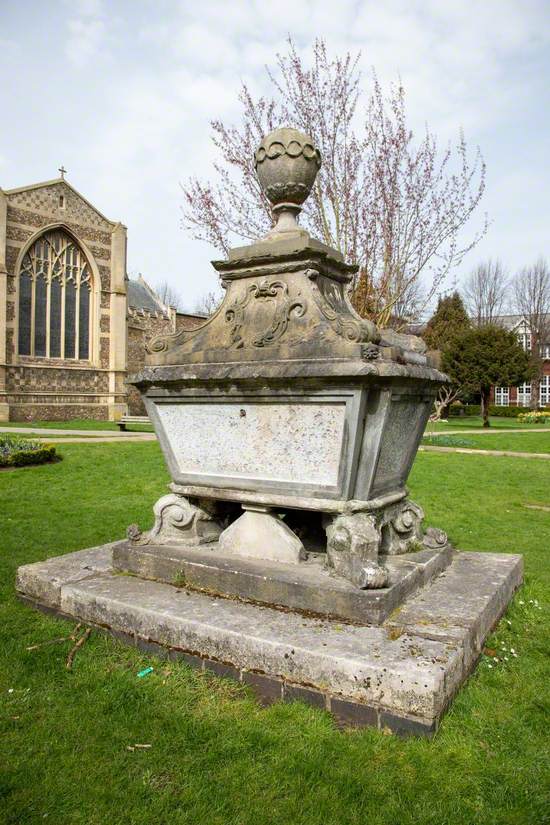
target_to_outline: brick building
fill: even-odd
[[[61,420],[73,418],[116,419],[126,412],[142,412],[139,397],[124,383],[127,375],[140,367],[145,359],[145,341],[156,332],[198,325],[202,316],[185,315],[164,304],[142,279],[128,280],[126,272],[127,227],[106,218],[62,177],[51,181],[0,192],[0,420]]]
[[[522,406],[529,407],[531,400],[531,383],[527,382],[517,387],[500,386],[491,388],[491,402],[503,406]],[[516,334],[523,347],[527,352],[531,352],[531,334],[528,322],[522,315],[502,315],[497,319],[497,323]],[[540,383],[538,405],[541,407],[550,406],[550,341],[541,346],[541,355],[543,359],[543,376]]]

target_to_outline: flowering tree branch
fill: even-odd
[[[218,120],[212,122],[213,140],[221,159],[214,165],[217,181],[214,185],[191,178],[184,187],[183,226],[195,236],[226,252],[234,238],[253,240],[265,234],[272,225],[270,206],[262,193],[254,171],[254,153],[263,136],[280,125],[290,125],[309,134],[320,149],[323,161],[312,194],[303,207],[302,222],[313,235],[341,251],[347,261],[360,267],[352,286],[352,300],[358,312],[381,326],[403,326],[421,312],[449,273],[477,243],[488,227],[486,218],[481,230],[461,244],[461,233],[480,203],[485,187],[485,164],[478,149],[471,162],[462,131],[455,145],[440,152],[435,136],[428,131],[416,142],[406,122],[405,92],[401,83],[391,87],[386,97],[373,70],[372,89],[362,114],[359,110],[361,95],[359,56],[330,57],[323,39],[314,43],[311,66],[307,68],[289,38],[287,53],[277,55],[275,71],[267,70],[273,86],[274,99],[254,98],[246,85],[241,88],[242,120],[238,126],[228,126]]]

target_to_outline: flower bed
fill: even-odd
[[[56,450],[55,446],[51,445],[43,444],[41,442],[7,434],[0,434],[0,467],[18,467],[46,463],[57,459]]]
[[[421,445],[444,447],[467,448],[476,448],[476,442],[466,438],[458,437],[451,435],[443,435],[437,436],[425,435]]]
[[[490,404],[488,408],[489,416],[494,417],[516,418],[522,420],[523,415],[531,415],[530,411],[524,412],[526,408],[519,406],[505,406]],[[454,402],[450,405],[449,412],[449,417],[466,416],[471,416],[476,417],[481,415],[481,409],[480,405],[470,404],[463,404],[460,402]],[[549,410],[543,410],[542,415],[549,415]]]
[[[522,423],[545,424],[550,424],[550,410],[546,411],[532,411],[520,414],[517,419]]]

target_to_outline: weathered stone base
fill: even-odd
[[[381,626],[356,626],[205,594],[166,584],[114,573],[111,558],[116,543],[18,568],[17,589],[32,604],[100,627],[153,653],[181,660],[251,685],[264,701],[300,699],[328,710],[342,723],[387,728],[398,733],[433,735],[447,706],[475,664],[485,638],[502,614],[522,579],[522,557],[515,555],[458,553],[449,568],[409,600]]]
[[[309,553],[307,560],[298,564],[285,564],[280,562],[240,558],[223,552],[217,543],[200,548],[171,545],[140,545],[129,541],[117,543],[113,551],[113,566],[116,570],[159,581],[271,606],[285,607],[300,612],[360,624],[380,624],[410,595],[448,567],[453,557],[451,546],[436,550],[427,549],[399,556],[382,557],[389,576],[389,585],[383,589],[361,590],[345,579],[332,574],[326,566],[326,553]]]

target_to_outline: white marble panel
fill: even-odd
[[[343,400],[339,402],[325,401],[281,403],[274,402],[220,403],[162,403],[156,405],[165,435],[181,473],[242,479],[258,479],[287,483],[305,483],[336,487],[344,434],[345,404]]]

